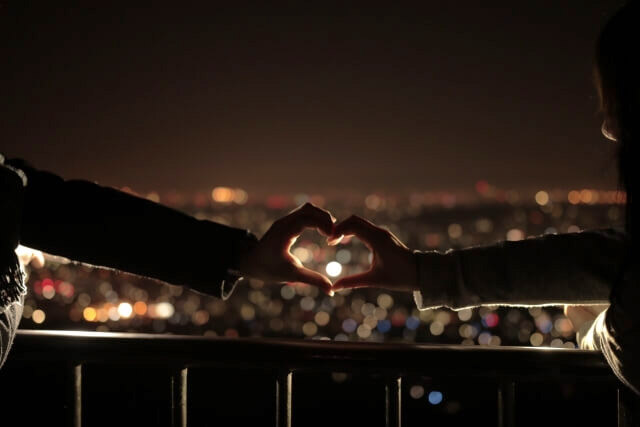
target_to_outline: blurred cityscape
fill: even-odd
[[[575,335],[570,321],[562,315],[562,307],[482,307],[454,312],[446,309],[418,311],[410,294],[373,290],[342,291],[333,297],[326,296],[313,287],[304,285],[273,284],[252,280],[242,281],[227,301],[117,271],[98,269],[54,259],[47,262],[44,268],[30,271],[29,286],[21,328],[26,329],[58,329],[181,334],[235,337],[280,337],[348,341],[389,341],[476,345],[514,345],[576,348]],[[389,229],[411,248],[425,250],[441,250],[494,243],[503,240],[517,240],[548,233],[563,233],[595,228],[622,227],[624,219],[624,195],[617,192],[588,189],[513,191],[497,189],[481,180],[470,192],[416,192],[399,195],[384,194],[325,196],[299,194],[291,196],[277,195],[254,199],[243,190],[223,187],[200,193],[137,194],[201,218],[250,229],[260,236],[278,218],[302,203],[309,201],[330,210],[339,220],[355,213]],[[350,239],[335,247],[329,247],[318,233],[309,231],[302,234],[291,251],[307,266],[335,278],[366,269],[370,261],[369,250],[358,239]]]

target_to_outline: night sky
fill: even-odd
[[[593,47],[600,28],[622,1],[475,1],[429,2],[421,10],[384,8],[288,8],[238,6],[237,10],[213,6],[185,7],[174,1],[174,7],[125,8],[110,6],[80,9],[55,8],[44,2],[0,2],[0,97],[0,152],[28,159],[35,165],[70,178],[84,178],[115,186],[127,185],[139,191],[209,189],[216,185],[240,186],[252,192],[332,192],[338,189],[361,191],[466,189],[482,178],[502,188],[616,187],[612,146],[599,133],[600,122],[592,79]]]

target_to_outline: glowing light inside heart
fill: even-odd
[[[336,261],[332,261],[327,264],[326,269],[327,274],[332,277],[336,277],[340,275],[342,271],[342,265]]]

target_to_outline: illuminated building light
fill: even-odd
[[[324,326],[328,324],[330,319],[330,315],[326,312],[322,311],[320,311],[315,314],[314,319],[317,325],[322,326]]]
[[[158,193],[156,192],[151,192],[146,195],[147,200],[157,203],[161,202],[160,201],[160,197]]]
[[[300,307],[305,311],[312,311],[315,306],[316,303],[313,297],[309,296],[304,296],[300,301]]]
[[[377,195],[373,194],[368,196],[365,199],[365,205],[368,209],[376,211],[377,210],[382,208],[384,200],[380,197]]]
[[[387,310],[381,307],[376,307],[374,310],[373,315],[376,319],[380,320],[384,320],[387,316],[388,313]]]
[[[523,231],[519,229],[512,229],[507,232],[506,239],[509,241],[518,241],[523,240],[525,236]]]
[[[491,220],[487,218],[479,218],[475,223],[476,230],[481,233],[490,233],[493,229],[493,224]]]
[[[581,231],[579,227],[575,225],[571,225],[567,228],[567,232],[570,233],[579,233]]]
[[[535,200],[538,205],[543,206],[547,205],[548,204],[550,200],[549,195],[546,191],[540,190],[542,191],[538,191],[535,195]]]
[[[461,224],[457,224],[453,223],[455,224],[450,224],[448,227],[448,234],[451,239],[457,239],[461,237],[463,232]]]
[[[363,323],[365,325],[371,329],[373,329],[377,327],[378,319],[376,319],[373,315],[369,315],[364,318]]]
[[[175,308],[171,303],[167,302],[161,302],[157,304],[153,304],[149,306],[149,312],[151,316],[156,318],[163,319],[167,319],[171,317],[175,312]]]
[[[136,315],[142,316],[146,314],[147,312],[147,305],[145,302],[141,301],[137,301],[133,306],[133,310]]]
[[[235,194],[234,190],[230,188],[226,187],[217,187],[213,189],[212,194],[212,200],[218,203],[230,203],[234,200]]]
[[[336,252],[336,260],[341,264],[348,264],[351,260],[351,252],[347,249],[341,249]]]
[[[307,322],[303,324],[302,330],[305,336],[314,336],[318,331],[317,325],[313,322]]]
[[[414,385],[410,388],[409,392],[410,396],[414,399],[419,399],[423,397],[425,392],[424,387],[420,385]]]
[[[366,303],[361,305],[360,311],[362,315],[367,316],[373,315],[373,314],[375,310],[376,306],[370,303]]]
[[[411,316],[409,317],[408,317],[405,323],[406,327],[411,330],[414,330],[418,328],[420,324],[420,320],[417,317]]]
[[[91,322],[97,321],[96,320],[97,316],[97,312],[94,308],[90,307],[86,307],[83,311],[83,317],[86,321]]]
[[[302,247],[298,247],[293,250],[293,255],[297,258],[303,263],[306,263],[312,260],[312,253],[306,248]]]
[[[437,336],[441,335],[444,331],[444,326],[441,322],[437,321],[435,321],[430,324],[430,328],[429,329],[432,335]]]
[[[536,347],[542,345],[544,340],[543,334],[536,332],[530,336],[529,340],[532,346]]]
[[[492,336],[490,333],[486,332],[482,332],[478,337],[478,343],[481,345],[488,345],[490,341]]]
[[[357,330],[357,334],[361,339],[365,339],[370,337],[372,332],[370,327],[364,324],[362,324],[358,326]]]
[[[295,297],[296,293],[295,288],[289,285],[285,285],[281,287],[280,293],[282,298],[286,300],[290,300]]]
[[[233,200],[236,204],[243,205],[247,203],[249,196],[248,198],[248,194],[245,190],[237,188],[239,189],[235,189]]]
[[[97,320],[100,322],[106,322],[108,319],[109,321],[109,314],[107,310],[103,308],[101,308],[97,310]]]
[[[336,261],[332,261],[327,264],[326,269],[327,274],[332,277],[336,277],[340,275],[342,271],[342,265]]]
[[[570,204],[575,205],[580,203],[581,197],[580,192],[574,190],[569,192],[567,198]]]
[[[352,333],[356,330],[357,326],[357,322],[354,319],[348,318],[342,322],[342,329],[347,333]]]
[[[384,333],[389,332],[391,329],[391,322],[388,320],[381,320],[380,322],[379,320],[376,327],[379,332]]]
[[[80,305],[82,307],[87,307],[91,302],[91,296],[86,293],[82,293],[78,295],[77,300],[78,305]]]
[[[131,304],[126,302],[120,303],[117,310],[119,315],[123,318],[128,318],[132,315],[133,311],[133,308]]]
[[[498,314],[492,312],[482,317],[482,322],[485,327],[492,328],[498,325],[499,322],[499,318]]]
[[[377,303],[379,306],[388,310],[392,307],[394,302],[392,296],[388,294],[384,293],[381,293],[377,298]]]
[[[47,299],[52,299],[55,295],[55,289],[53,285],[48,284],[42,286],[42,296]]]
[[[109,319],[113,321],[118,321],[120,318],[119,311],[118,313],[118,308],[114,306],[111,306],[107,311]]]
[[[436,405],[440,404],[443,400],[443,395],[441,392],[437,391],[431,391],[428,396],[428,400],[430,404],[435,405]]]
[[[469,308],[465,309],[464,309],[457,311],[457,315],[459,319],[460,320],[464,322],[470,320],[473,314],[473,310]]]
[[[250,304],[243,304],[241,307],[240,314],[244,321],[250,321],[254,319],[255,317],[255,308]]]
[[[587,204],[591,204],[593,200],[593,192],[587,189],[583,189],[580,193],[580,201],[583,203]]]
[[[45,320],[46,316],[45,317],[45,312],[39,309],[33,311],[32,316],[31,316],[34,323],[38,324],[42,324]]]

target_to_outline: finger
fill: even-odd
[[[350,289],[370,287],[381,287],[374,272],[370,271],[352,275],[340,279],[334,283],[332,288],[335,292],[343,289]]]
[[[293,281],[305,283],[311,285],[316,286],[322,290],[322,291],[331,296],[333,295],[332,283],[328,278],[321,274],[315,271],[309,269],[305,267],[297,267]]]
[[[354,235],[364,242],[367,246],[372,247],[383,238],[387,235],[386,231],[367,220],[358,216],[353,215],[347,219],[335,225],[333,236],[348,235]]]
[[[287,237],[291,237],[299,235],[307,228],[317,228],[323,234],[329,236],[333,234],[335,218],[327,211],[311,204],[307,203],[286,216],[281,223],[283,227],[282,231]]]
[[[339,244],[343,239],[346,236],[342,235],[340,235],[336,237],[332,236],[329,236],[327,239],[327,244],[330,246],[335,246]]]
[[[31,265],[32,265],[37,269],[43,268],[45,263],[45,261],[43,253],[39,251],[34,251],[32,260],[31,261]]]

